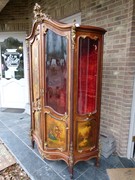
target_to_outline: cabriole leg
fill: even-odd
[[[96,159],[96,166],[99,167],[99,156],[97,156]]]
[[[34,149],[35,143],[35,142],[32,138],[31,142],[33,150]]]
[[[73,166],[69,166],[69,168],[70,178],[73,179]]]

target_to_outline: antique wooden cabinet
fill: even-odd
[[[30,69],[30,88],[31,110],[31,129],[32,143],[34,148],[34,143],[35,141],[42,156],[50,160],[64,160],[68,165],[72,175],[73,166],[79,161],[87,160],[91,158],[95,158],[98,166],[99,152],[99,138],[100,116],[101,92],[102,68],[103,44],[103,38],[105,31],[104,29],[90,26],[78,26],[74,23],[70,24],[64,24],[53,20],[48,16],[42,12],[40,7],[37,3],[34,8],[34,21],[31,34],[27,39],[29,43]]]

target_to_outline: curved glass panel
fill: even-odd
[[[88,37],[84,38],[80,37],[79,40],[79,49],[78,68],[78,100],[77,104],[78,108],[78,112],[79,114],[83,114],[93,112],[96,110],[96,103],[97,85],[97,58],[98,44],[98,40],[91,39]]]
[[[67,93],[66,89],[67,73],[67,51],[66,49],[67,45],[67,41],[66,37],[61,36],[57,34],[50,30],[48,30],[46,36],[45,50],[46,54],[45,53],[46,68],[45,72],[46,86],[45,85],[46,93],[46,100],[45,104],[48,106],[52,107],[53,109],[59,113],[64,114],[66,111],[66,97]]]

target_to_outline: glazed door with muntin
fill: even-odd
[[[26,50],[25,37],[25,33],[21,34],[12,34],[11,32],[10,36],[7,32],[7,34],[1,34],[0,47],[0,98],[0,106],[3,108],[25,108],[26,104],[27,102],[28,104],[28,80],[27,73]]]

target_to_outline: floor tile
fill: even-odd
[[[125,168],[130,168],[135,167],[131,160],[128,159],[123,157],[119,157],[119,158],[121,162]]]
[[[102,155],[102,159],[103,159],[109,164],[113,166],[118,166],[116,165],[120,164],[120,160],[118,156],[114,155],[113,155],[108,158],[104,158]]]
[[[95,166],[96,164],[96,159],[94,158],[91,159],[86,162],[90,164],[88,165],[92,165]]]
[[[104,172],[105,174],[106,170],[106,169],[111,168],[114,166],[110,164],[103,158],[100,158],[99,163],[99,167],[97,167],[97,169]]]
[[[91,180],[86,177],[82,175],[80,176],[75,180]],[[93,180],[93,179],[92,178],[92,180]]]
[[[24,157],[21,162],[23,166],[25,166],[28,172],[33,175],[34,173],[35,172],[41,168],[46,165],[36,154],[31,151],[29,152],[28,152],[27,156]]]
[[[45,160],[46,163],[55,171],[59,173],[61,173],[66,167],[67,169],[67,165],[66,162],[65,162],[61,160],[57,161]]]
[[[64,179],[65,180],[71,180],[71,175],[70,175],[68,167],[64,169],[60,174]],[[76,179],[82,174],[78,172],[79,171],[74,170],[73,173],[73,179]]]
[[[92,180],[109,180],[109,178],[107,174],[108,173],[103,173],[103,171],[101,172],[100,170],[96,170],[95,177],[96,178]]]
[[[95,166],[91,166],[83,173],[83,177],[88,180],[94,180],[96,176],[96,167]]]
[[[44,179],[48,180],[50,179],[51,180],[62,180],[63,178],[55,172],[48,166],[47,165],[43,167],[36,171],[33,175],[34,179],[37,180],[46,180]]]
[[[82,176],[81,176],[78,178],[77,179],[81,180],[82,177],[82,180],[83,180],[84,177],[84,180],[86,179],[87,180],[109,180],[109,178],[106,172],[104,174],[104,172],[99,170],[99,169],[94,166],[89,167],[86,171],[86,172],[83,173]]]
[[[78,162],[74,167],[75,170],[81,173],[85,172],[89,167],[90,166],[88,162],[84,161],[80,161],[82,162]]]

